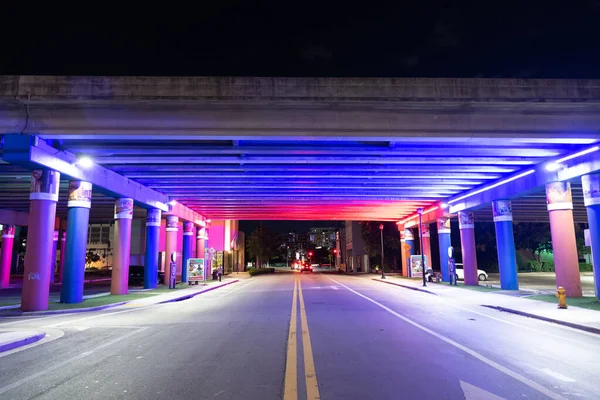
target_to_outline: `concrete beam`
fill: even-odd
[[[197,225],[204,226],[206,223],[204,217],[200,214],[192,210],[187,207],[176,201],[172,201],[168,203],[168,210],[163,214],[168,215],[174,215],[178,216],[180,220],[192,222]]]
[[[574,158],[562,163],[565,167],[557,171],[548,171],[546,167],[548,163],[540,164],[532,168],[527,168],[516,174],[495,182],[487,184],[464,193],[456,195],[448,199],[449,212],[453,213],[469,209],[476,209],[488,204],[494,200],[503,199],[514,199],[544,189],[546,184],[559,181],[567,181],[583,175],[600,171],[600,148],[591,153]]]
[[[77,155],[64,151],[60,151],[50,146],[37,136],[21,135],[4,135],[4,149],[2,157],[4,161],[30,169],[47,168],[60,172],[64,177],[75,180],[82,180],[90,182],[94,185],[95,189],[110,197],[118,198],[125,197],[134,199],[135,204],[143,208],[157,208],[163,211],[169,210],[167,204],[168,200],[167,196],[144,186],[115,172],[96,164],[88,168],[83,168],[77,164]]]
[[[7,225],[28,226],[28,213],[2,209],[0,209],[0,224]]]

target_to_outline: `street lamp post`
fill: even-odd
[[[385,275],[384,264],[384,256],[383,237],[383,228],[384,228],[383,224],[380,224],[379,227],[380,231],[381,245],[381,262],[382,274],[381,279],[386,279]]]
[[[422,266],[422,270],[423,286],[427,286],[426,282],[425,265],[425,261],[423,249],[423,235],[422,220],[423,208],[419,208],[418,207],[417,212],[419,216],[419,225],[420,243],[420,247]]]

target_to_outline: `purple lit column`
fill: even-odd
[[[49,263],[50,273],[50,283],[54,283],[55,279],[56,267],[56,259],[58,243],[59,239],[59,235],[60,219],[57,218],[55,221],[55,228],[53,234],[53,238],[52,251],[51,258]]]
[[[463,263],[464,281],[465,285],[479,285],[478,281],[477,270],[476,245],[474,230],[474,222],[473,213],[468,211],[464,211],[458,213],[461,242],[461,250]]]
[[[188,259],[192,258],[192,242],[194,235],[194,226],[193,222],[186,221],[183,225],[183,231],[182,258],[182,270],[181,279],[182,283],[186,283],[188,279],[188,269],[187,262],[188,264]]]
[[[65,225],[60,234],[60,249],[59,270],[59,282],[62,282],[63,280],[64,264],[66,248],[66,225]]]
[[[568,297],[582,297],[582,292],[577,249],[573,215],[572,209],[573,209],[570,185],[570,182],[555,182],[546,185],[547,208],[549,213],[554,260],[557,286],[563,286]]]
[[[171,258],[172,254],[177,252],[178,229],[179,227],[179,219],[177,216],[169,215],[166,222],[166,235],[165,258],[165,264],[164,285],[168,287],[169,285],[170,273],[170,268]]]
[[[423,223],[420,227],[422,234],[422,242],[423,240],[422,246],[423,252],[426,258],[426,266],[424,269],[424,271],[432,267],[431,255],[430,236],[430,230],[428,224]],[[421,238],[421,232],[420,235]]]
[[[10,281],[10,273],[12,258],[13,248],[15,233],[15,225],[4,225],[2,233],[2,246],[0,258],[0,288],[5,288],[9,287]]]
[[[584,200],[587,211],[588,220],[591,245],[593,270],[594,275],[595,291],[596,296],[600,301],[600,174],[594,174],[592,175],[586,175],[581,178]]]
[[[158,273],[158,261],[160,236],[161,218],[161,209],[147,209],[146,228],[146,249],[145,258],[144,281],[144,289],[152,289],[157,287]]]
[[[130,259],[131,230],[133,215],[133,199],[129,198],[121,198],[116,200],[114,218],[115,218],[114,235],[113,263],[111,285],[111,294],[114,295],[128,294],[128,283]]]
[[[34,170],[32,174],[27,240],[21,306],[22,311],[40,311],[48,309],[49,280],[48,260],[51,254],[60,176],[59,172],[48,170]]]

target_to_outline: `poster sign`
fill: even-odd
[[[450,279],[450,284],[453,285],[451,284],[457,285],[456,268],[455,259],[451,257],[451,258],[448,259],[448,263]]]
[[[190,258],[187,260],[188,278],[190,280],[206,280],[204,273],[204,258]]]
[[[186,236],[193,236],[194,232],[194,224],[191,222],[184,222],[183,227],[183,235]]]
[[[546,194],[547,208],[549,211],[558,210],[567,210],[573,208],[572,203],[572,198],[570,184],[569,182],[554,182],[546,185]]]
[[[69,181],[68,200],[67,207],[76,207],[89,208],[91,207],[92,191],[92,185],[90,182],[80,181]]]
[[[437,226],[438,234],[443,233],[451,233],[450,222],[450,218],[441,218],[437,219]]]
[[[118,198],[115,203],[115,210],[114,219],[133,219],[133,210],[134,204],[133,199],[129,198]]]
[[[423,260],[425,261],[425,265],[427,265],[427,256],[415,255],[411,255],[410,258],[410,267],[411,277],[422,277],[423,275]]]
[[[177,232],[178,230],[179,224],[179,220],[177,216],[171,216],[171,215],[167,217],[166,226],[166,231],[169,232]]]
[[[146,222],[146,226],[159,227],[161,226],[161,210],[159,209],[150,209],[147,211]]]
[[[3,238],[14,238],[15,234],[15,225],[4,225],[2,235]]]
[[[57,202],[58,200],[59,183],[60,179],[60,173],[50,170],[33,170],[32,173],[31,187],[30,200],[47,200]]]
[[[598,175],[585,175],[581,177],[584,200],[585,207],[600,204],[600,180]]]
[[[467,211],[462,211],[458,213],[459,225],[459,229],[474,229],[474,221],[473,212]]]
[[[498,200],[492,202],[493,218],[494,222],[504,222],[513,220],[512,215],[512,206],[510,200]]]

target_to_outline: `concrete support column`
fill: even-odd
[[[56,259],[59,237],[60,219],[56,218],[55,221],[53,236],[52,252],[49,264],[50,274],[50,283],[54,283],[55,279],[56,267]]]
[[[450,276],[448,262],[449,257],[448,253],[448,249],[451,245],[451,238],[450,217],[444,217],[437,220],[437,226],[439,245],[440,261],[440,265],[442,277],[442,282],[450,282]]]
[[[144,280],[144,289],[152,289],[157,287],[158,275],[158,265],[159,247],[161,218],[161,209],[147,209],[146,226],[146,244],[145,257]]]
[[[600,300],[600,174],[587,175],[582,177],[582,185],[584,201],[587,211],[592,254],[592,259],[596,297]]]
[[[85,266],[89,221],[89,215],[91,206],[92,188],[92,184],[84,181],[70,181],[69,188],[66,245],[63,276],[60,299],[61,303],[79,303],[83,301],[83,295]]]
[[[13,250],[14,239],[15,235],[15,225],[4,225],[2,233],[2,246],[0,258],[0,288],[5,288],[9,287],[10,281],[10,274]]]
[[[129,198],[121,198],[116,200],[114,217],[115,219],[114,234],[113,263],[111,285],[111,295],[122,295],[128,293],[128,284],[131,246],[131,231],[133,215],[133,199]]]
[[[493,218],[495,226],[497,248],[501,288],[504,290],[519,290],[513,227],[512,210],[511,201],[507,200],[497,200],[492,202]]]
[[[64,266],[65,257],[66,249],[66,223],[65,226],[61,231],[60,236],[60,249],[59,272],[59,282],[63,282]]]
[[[199,228],[198,230],[197,228],[196,242],[197,240],[196,247],[196,257],[199,258],[204,258],[204,252],[206,244],[205,245],[205,240],[206,228]]]
[[[556,284],[565,288],[567,297],[582,297],[582,291],[578,260],[578,256],[572,208],[573,208],[572,202],[571,191],[569,182],[555,182],[546,185],[546,190],[547,206],[549,213],[550,224],[556,276]]]
[[[476,244],[474,232],[474,220],[472,212],[464,211],[458,213],[461,242],[461,250],[463,262],[464,281],[465,285],[478,285],[477,269]]]
[[[402,273],[403,276],[408,277],[410,274],[410,256],[415,254],[415,248],[414,237],[413,233],[411,229],[402,229],[401,233],[401,246],[403,262],[404,267]],[[402,243],[403,239],[405,243]]]
[[[430,234],[430,230],[428,224],[422,224],[419,229],[422,230],[419,234],[420,239],[422,237],[422,242],[423,240],[422,246],[423,252],[426,258],[426,268],[424,268],[425,271],[432,266],[431,255]]]
[[[188,266],[187,268],[188,259],[192,258],[192,241],[194,237],[194,226],[193,222],[184,222],[183,227],[183,233],[182,260],[182,282],[186,283],[188,279]]]
[[[165,261],[164,285],[168,287],[169,283],[170,275],[170,268],[171,258],[172,254],[177,252],[178,229],[179,227],[179,219],[177,216],[169,215],[168,217],[167,215],[166,230]]]
[[[51,254],[60,176],[59,172],[48,170],[34,170],[32,176],[26,252],[25,257],[21,309],[25,311],[40,311],[48,309],[49,280],[49,271],[48,264]]]

